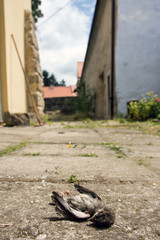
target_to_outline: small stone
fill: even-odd
[[[38,236],[37,236],[36,240],[44,240],[48,237],[47,236],[46,234],[42,234]]]
[[[42,180],[42,184],[45,188],[46,184],[45,180]]]
[[[133,230],[131,227],[127,227],[126,232],[130,233],[134,231]]]

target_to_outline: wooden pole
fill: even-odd
[[[25,80],[27,86],[28,92],[32,102],[35,113],[38,121],[39,125],[42,125],[39,115],[34,99],[32,95],[28,79],[28,77],[23,66],[23,65],[18,49],[15,39],[13,34],[11,34],[12,39],[16,50],[17,54],[22,70],[24,74]]]

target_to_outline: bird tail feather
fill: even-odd
[[[68,203],[56,192],[52,192],[53,195],[51,196],[53,203],[53,204],[51,202],[51,205],[57,205],[56,206],[57,211],[61,213],[62,215],[66,217],[66,216],[71,218],[78,219],[88,219],[90,216],[90,214],[76,210],[70,207]]]

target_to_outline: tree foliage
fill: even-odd
[[[50,75],[48,71],[44,70],[43,71],[43,76],[44,86],[66,86],[66,84],[64,80],[61,80],[59,83],[57,80],[54,74],[52,74]]]
[[[93,117],[95,113],[95,106],[96,94],[92,92],[88,89],[86,87],[84,82],[80,81],[78,81],[77,86],[76,93],[77,91],[77,97],[75,103],[75,110],[85,113],[88,117]]]
[[[43,14],[39,8],[39,7],[41,4],[41,0],[32,0],[32,14],[34,18],[35,22],[38,22],[38,18],[43,17]]]

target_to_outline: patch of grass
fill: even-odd
[[[129,148],[128,151],[129,152],[135,152]]]
[[[115,144],[109,144],[110,149],[115,151],[117,153],[121,153],[121,147]]]
[[[43,122],[46,123],[51,126],[53,122],[49,119],[49,115],[47,114],[45,114],[43,118]]]
[[[126,157],[126,154],[124,153],[123,152],[120,146],[119,146],[115,143],[106,143],[106,144],[110,149],[111,150],[115,151],[117,155],[115,156],[118,158],[122,158]]]
[[[79,179],[78,179],[76,175],[71,175],[68,180],[69,183],[73,183],[78,181],[82,181]]]
[[[5,156],[3,155],[8,155],[15,151],[20,149],[26,147],[26,145],[29,143],[27,142],[22,142],[17,145],[13,145],[9,146],[6,148],[0,151],[0,157]]]
[[[74,128],[74,126],[68,123],[61,122],[61,125],[66,128],[70,129]]]
[[[153,144],[154,143],[150,142],[146,145],[150,146],[153,145]]]
[[[139,130],[143,133],[148,134],[156,135],[160,136],[160,122],[155,122],[152,120],[147,120],[149,121],[141,122],[134,122],[133,126],[131,127],[134,128],[134,126],[137,126],[137,130]]]
[[[150,163],[148,163],[143,159],[139,159],[135,161],[137,162],[136,163],[141,166],[149,167],[150,165]]]
[[[37,124],[37,122],[36,122],[31,119],[30,120],[30,125],[32,126],[36,126]]]
[[[119,121],[122,125],[123,124],[127,122],[126,119],[122,118],[120,118]]]
[[[119,158],[124,158],[126,156],[123,154],[117,154],[116,157]]]
[[[23,156],[40,156],[40,153],[25,153],[23,154],[21,155]]]
[[[136,161],[138,165],[144,165],[144,160],[140,159]]]
[[[126,154],[122,151],[121,147],[116,144],[117,143],[102,142],[100,143],[93,143],[93,145],[100,146],[106,146],[111,150],[115,151],[117,155],[116,154],[117,158],[122,158],[126,157]]]
[[[81,153],[83,154],[78,154],[78,156],[83,157],[98,157],[98,155],[94,153]]]

